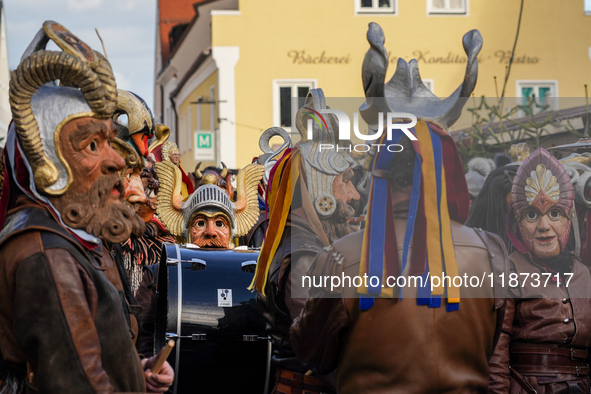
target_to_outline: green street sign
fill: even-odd
[[[212,137],[211,133],[197,133],[197,147],[201,149],[207,149],[212,148]]]
[[[193,144],[194,150],[194,157],[196,161],[215,161],[215,148],[216,144],[215,139],[215,133],[211,131],[204,131],[200,130],[194,132]]]

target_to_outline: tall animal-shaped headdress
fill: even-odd
[[[399,262],[392,206],[392,192],[388,175],[394,154],[388,149],[382,149],[375,155],[372,167],[373,176],[363,246],[360,273],[380,278],[379,283],[359,290],[368,296],[360,299],[360,309],[365,310],[371,308],[375,296],[393,296],[393,289],[381,285],[388,275],[400,275],[410,263],[410,274],[422,276],[425,282],[429,275],[457,275],[458,271],[450,226],[450,219],[464,224],[468,216],[469,197],[465,176],[456,176],[458,172],[463,174],[462,164],[455,143],[447,131],[460,115],[462,108],[475,86],[478,68],[477,56],[482,46],[482,38],[477,30],[470,31],[463,37],[463,46],[468,58],[464,81],[451,96],[443,100],[438,98],[426,88],[420,77],[417,61],[413,59],[408,63],[400,57],[394,77],[384,84],[388,63],[388,54],[383,44],[385,40],[383,32],[379,25],[370,22],[367,38],[371,46],[365,57],[362,71],[366,101],[360,108],[361,115],[370,126],[370,131],[378,131],[380,112],[409,113],[417,117],[418,121],[414,127],[409,129],[416,139],[412,143],[415,150],[414,171],[407,228],[405,233],[402,261]],[[460,290],[452,285],[447,287],[419,287],[417,303],[439,308],[443,296],[447,297],[446,307],[448,311],[458,310]],[[404,136],[401,130],[395,130],[390,141],[385,133],[379,142],[387,146],[398,143]],[[409,258],[411,240],[413,253]]]

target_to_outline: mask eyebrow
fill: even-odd
[[[85,146],[88,139],[95,135],[99,135],[106,139],[110,140],[114,137],[115,133],[113,129],[108,127],[102,122],[95,121],[91,119],[89,123],[77,123],[77,130],[71,133],[69,137],[71,142],[73,146],[76,150],[82,150]]]
[[[342,180],[344,182],[346,182],[351,180],[354,176],[354,171],[350,168],[349,168],[343,173]]]

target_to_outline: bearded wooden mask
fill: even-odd
[[[91,117],[100,119],[110,118],[115,111],[117,95],[115,81],[110,64],[102,55],[92,49],[56,22],[47,21],[25,53],[19,65],[11,76],[9,97],[16,131],[27,160],[31,167],[35,184],[40,191],[48,195],[60,195],[66,192],[73,181],[68,163],[63,158],[59,149],[59,138],[62,127],[71,120],[83,117]],[[58,52],[43,50],[50,38],[64,51]],[[60,86],[45,85],[60,80]]]
[[[564,250],[569,239],[574,198],[573,186],[567,173],[562,165],[548,152],[542,148],[537,148],[523,163],[518,170],[513,182],[511,198],[517,221],[521,238],[528,251],[540,258],[548,258],[553,257]]]
[[[33,190],[37,199],[50,204],[61,214],[60,221],[69,228],[83,230],[87,233],[109,242],[120,242],[128,238],[132,233],[141,234],[144,228],[142,223],[132,219],[133,213],[122,204],[123,186],[118,172],[124,167],[124,162],[111,147],[115,134],[115,127],[110,118],[116,109],[117,91],[111,66],[104,56],[92,49],[56,22],[47,21],[27,49],[18,67],[11,75],[10,88],[10,101],[16,134],[29,169]],[[64,52],[44,51],[45,46],[51,38]]]

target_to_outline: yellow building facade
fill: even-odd
[[[198,15],[187,29],[169,64],[158,71],[155,93],[155,113],[168,124],[173,124],[173,134],[181,147],[183,167],[192,169],[198,161],[213,163],[223,161],[231,168],[242,168],[260,153],[258,141],[262,131],[272,126],[285,126],[290,130],[288,100],[303,94],[310,88],[322,88],[327,97],[364,97],[361,76],[362,63],[369,46],[366,37],[368,24],[376,21],[383,29],[390,58],[387,80],[393,75],[398,57],[408,60],[417,59],[422,79],[438,97],[448,97],[464,79],[466,57],[462,45],[462,37],[468,30],[477,29],[481,32],[484,44],[479,56],[479,74],[474,96],[496,97],[501,92],[517,30],[521,1],[517,0],[254,0],[233,1],[219,0],[196,7]],[[505,97],[520,97],[534,94],[538,97],[584,97],[584,84],[591,84],[591,17],[586,14],[584,0],[525,0],[514,60],[506,86]],[[215,157],[211,161],[199,160],[197,135],[204,130],[212,133]],[[175,67],[175,77],[166,80],[167,70],[180,56],[187,56],[192,67]],[[172,110],[166,119],[166,104],[176,108],[176,125]],[[207,31],[208,37],[193,37],[198,30]],[[569,100],[559,100],[557,106],[570,106]],[[460,121],[456,128],[467,125]]]

